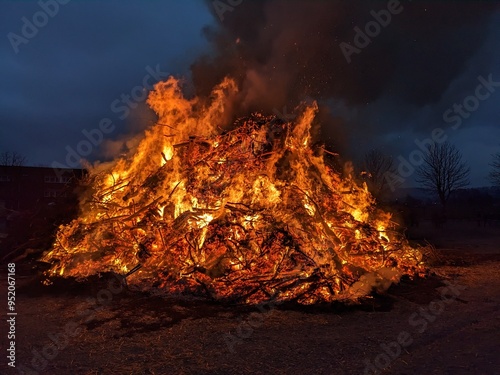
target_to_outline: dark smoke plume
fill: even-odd
[[[393,15],[390,23],[358,54],[353,54],[351,63],[347,62],[339,46],[343,42],[353,44],[355,26],[364,29],[366,23],[373,20],[372,12],[387,9],[388,1],[271,0],[267,1],[245,0],[225,13],[222,23],[214,10],[214,1],[210,0],[206,4],[214,14],[218,26],[205,29],[205,34],[212,44],[212,54],[200,57],[192,66],[192,78],[198,94],[205,95],[225,76],[231,76],[237,80],[241,90],[234,116],[245,115],[252,111],[272,112],[285,106],[290,110],[300,102],[312,98],[323,104],[333,101],[353,110],[355,114],[365,105],[385,96],[396,99],[400,104],[398,111],[435,104],[453,80],[463,72],[468,61],[482,45],[488,33],[489,17],[498,6],[497,2],[459,1],[401,1],[402,13]],[[322,133],[337,137],[346,132],[346,126],[359,130],[370,125],[356,123],[359,119],[345,119],[342,125],[331,117]]]

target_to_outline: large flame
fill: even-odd
[[[293,124],[256,114],[238,121],[234,130],[222,132],[220,128],[228,100],[238,91],[235,83],[227,78],[214,90],[210,103],[184,98],[178,80],[171,78],[158,84],[148,98],[148,103],[159,116],[158,123],[147,131],[136,151],[128,157],[120,159],[104,170],[100,168],[91,171],[91,190],[82,202],[82,212],[79,218],[60,228],[54,246],[42,259],[53,264],[48,274],[82,278],[101,272],[129,273],[128,283],[144,289],[159,288],[170,293],[203,293],[217,299],[239,299],[245,302],[257,302],[272,298],[310,303],[357,298],[369,294],[373,288],[385,289],[404,274],[412,275],[423,270],[420,252],[410,247],[404,237],[396,231],[390,215],[377,209],[366,187],[357,184],[349,177],[343,179],[325,164],[322,151],[311,148],[311,124],[317,111],[316,103],[307,107]]]

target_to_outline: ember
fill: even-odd
[[[317,111],[316,103],[306,107],[300,117],[292,123],[256,114],[238,121],[234,130],[222,132],[218,129],[227,104],[237,91],[235,83],[228,78],[214,89],[211,104],[205,104],[197,99],[184,99],[178,80],[171,78],[155,86],[147,101],[159,117],[158,123],[149,130],[133,154],[109,165],[97,167],[91,172],[89,193],[82,200],[80,217],[59,230],[53,249],[42,257],[53,265],[48,274],[82,278],[102,272],[128,273],[128,284],[143,290],[155,288],[170,293],[203,294],[215,299],[254,303],[271,299],[295,301],[306,304],[339,300],[355,300],[368,294],[375,288],[382,290],[405,274],[414,275],[423,271],[420,252],[410,247],[403,235],[397,231],[390,215],[377,209],[366,187],[358,185],[351,177],[343,178],[326,165],[322,152],[311,147],[311,124]]]

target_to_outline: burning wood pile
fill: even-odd
[[[405,274],[413,275],[423,270],[420,251],[410,247],[390,219],[390,215],[377,209],[366,187],[357,185],[351,177],[343,178],[326,165],[321,148],[312,149],[310,130],[317,108],[315,104],[307,107],[295,122],[286,123],[276,118],[257,115],[238,120],[233,131],[221,131],[218,126],[232,95],[238,94],[234,82],[227,79],[214,90],[211,104],[183,97],[178,80],[171,79],[156,86],[147,101],[159,116],[158,123],[146,132],[145,137],[130,155],[108,165],[98,167],[91,173],[87,195],[82,198],[80,217],[60,228],[53,248],[42,257],[53,265],[48,275],[82,278],[105,271],[128,275],[128,285],[144,290],[159,289],[171,294],[207,295],[214,299],[254,303],[270,299],[291,300],[306,304],[337,300],[355,300],[370,293],[374,288],[384,289]]]

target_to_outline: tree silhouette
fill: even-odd
[[[417,170],[417,182],[421,183],[426,188],[435,192],[439,198],[444,211],[447,200],[452,192],[469,185],[469,178],[470,170],[466,163],[462,161],[462,154],[455,146],[447,142],[440,144],[435,144],[428,149],[428,153],[424,157],[423,164]]]
[[[376,199],[379,200],[384,196],[388,189],[386,174],[388,173],[395,174],[396,171],[393,160],[390,156],[384,154],[379,150],[375,149],[367,152],[364,157],[363,166],[364,173],[362,173],[369,190]]]
[[[12,152],[7,151],[0,153],[0,165],[5,166],[21,166],[25,165],[26,161],[26,157],[16,152]]]
[[[497,153],[493,155],[493,159],[490,165],[492,168],[489,175],[490,181],[495,185],[500,186],[500,152]]]

